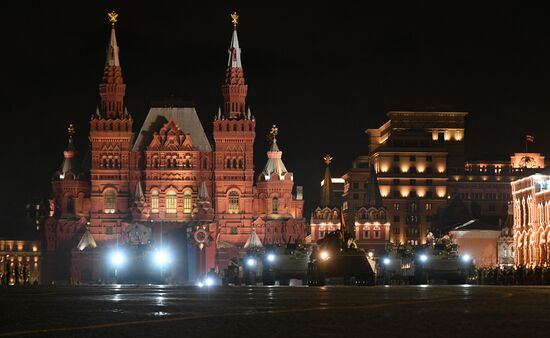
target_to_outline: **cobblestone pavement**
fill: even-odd
[[[0,288],[0,336],[98,337],[113,336],[142,337],[162,336],[197,337],[401,337],[550,337],[550,287],[437,286],[313,287],[218,287],[209,288],[156,286],[81,286],[76,287],[54,287]]]

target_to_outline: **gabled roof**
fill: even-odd
[[[244,246],[244,249],[255,248],[262,248],[263,246],[260,239],[254,230],[253,230],[247,240]]]
[[[78,251],[82,251],[88,247],[92,248],[96,248],[98,246],[97,245],[92,235],[88,229],[86,229],[77,246]]]
[[[133,146],[133,151],[144,151],[153,139],[153,134],[161,129],[168,121],[172,120],[182,129],[185,134],[190,134],[194,146],[201,151],[213,151],[196,111],[194,107],[152,107],[149,111],[140,131]]]

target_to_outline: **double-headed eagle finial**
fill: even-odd
[[[118,13],[116,13],[113,9],[111,12],[107,13],[109,22],[110,22],[113,28],[118,19]]]
[[[333,158],[330,154],[326,154],[323,158],[326,164],[327,165],[331,164]]]
[[[235,11],[231,14],[230,14],[234,28],[235,29],[236,29],[238,22],[239,15],[238,15],[236,11]]]
[[[67,129],[67,132],[70,138],[71,137],[75,134],[75,131],[76,133],[74,125],[71,123],[70,123]]]

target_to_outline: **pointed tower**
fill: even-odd
[[[376,171],[372,162],[370,165],[370,170],[369,179],[367,183],[367,187],[365,195],[365,207],[383,208],[383,202],[378,182]]]
[[[311,234],[309,239],[312,243],[323,238],[326,234],[332,231],[341,230],[342,226],[341,210],[334,200],[333,195],[333,184],[330,169],[330,165],[333,159],[331,155],[327,154],[323,158],[326,166],[324,178],[321,184],[320,205],[312,211],[310,222],[310,226]]]
[[[294,180],[293,173],[288,171],[282,160],[282,153],[277,143],[278,128],[273,124],[270,132],[272,143],[267,155],[267,162],[257,179],[258,205],[258,214],[261,216],[256,220],[255,224],[258,234],[263,240],[264,244],[276,244],[293,243],[304,239],[306,230],[303,223],[303,200],[295,198],[292,193],[294,184]]]
[[[98,109],[92,116],[90,123],[91,161],[91,171],[92,183],[90,231],[98,241],[109,240],[115,240],[120,232],[122,222],[129,214],[129,174],[130,144],[132,136],[132,118],[128,113],[124,104],[124,98],[126,86],[123,81],[119,57],[119,49],[116,38],[115,25],[119,15],[113,11],[107,14],[111,25],[111,33],[107,49],[106,61],[102,81],[99,86],[100,102]]]
[[[332,206],[332,196],[333,192],[332,185],[332,180],[330,170],[330,165],[333,158],[331,155],[327,154],[323,159],[326,165],[324,178],[323,183],[321,189],[320,206],[327,207]]]
[[[214,216],[210,198],[207,187],[207,183],[204,179],[200,185],[196,202],[194,206],[192,214],[193,214],[193,219],[203,221],[212,221]]]
[[[347,214],[349,228],[352,228],[352,224],[357,245],[363,249],[369,251],[377,251],[381,252],[390,239],[390,224],[387,210],[384,206],[378,183],[377,174],[372,160],[369,166],[369,176],[366,185],[365,198],[362,206],[356,211],[352,211]]]
[[[56,216],[60,218],[73,218],[76,216],[83,216],[89,211],[84,209],[84,199],[88,196],[90,188],[86,175],[82,172],[80,164],[76,156],[76,149],[74,145],[73,138],[75,131],[73,124],[69,124],[68,130],[68,144],[66,149],[63,153],[63,161],[60,167],[60,170],[55,173],[52,181],[52,185],[56,209]]]
[[[227,242],[242,247],[252,230],[254,193],[253,185],[254,181],[253,154],[253,147],[255,136],[255,121],[251,114],[245,114],[245,107],[247,91],[242,65],[240,49],[237,32],[238,17],[237,13],[231,14],[233,28],[225,79],[221,89],[224,103],[220,113],[216,115],[213,124],[215,145],[214,164],[214,182],[213,201],[217,219],[220,225],[220,233]]]
[[[229,55],[224,84],[223,84],[221,89],[224,100],[223,111],[225,117],[230,119],[243,118],[245,114],[245,102],[248,87],[245,82],[241,59],[241,50],[239,44],[237,32],[238,16],[235,11],[231,16],[233,25],[234,27],[231,42],[228,51]]]

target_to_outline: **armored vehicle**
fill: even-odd
[[[308,263],[310,251],[304,246],[297,244],[289,244],[285,246],[278,246],[267,248],[263,256],[263,266],[262,277],[264,285],[272,285],[276,284],[283,285],[288,285],[292,279],[304,282],[307,280]]]
[[[368,256],[365,251],[358,249],[351,236],[341,231],[334,231],[329,233],[322,239],[317,242],[317,246],[313,246],[308,266],[308,285],[313,286],[320,286],[324,285],[329,281],[340,281],[344,284],[348,285],[353,284],[362,286],[375,284],[375,264]]]

